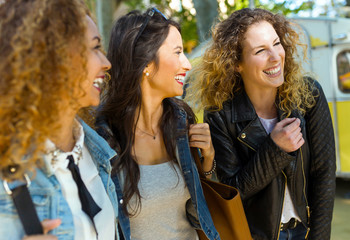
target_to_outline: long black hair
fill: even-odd
[[[123,205],[125,213],[131,216],[135,215],[141,206],[141,196],[138,188],[138,184],[140,177],[140,171],[137,162],[132,155],[132,150],[135,138],[135,130],[142,98],[141,86],[140,86],[144,69],[149,63],[154,62],[157,67],[160,60],[156,54],[168,35],[170,26],[174,26],[180,31],[178,23],[166,18],[155,10],[153,16],[149,15],[150,9],[143,14],[138,11],[133,11],[122,17],[117,21],[112,29],[107,57],[111,63],[112,67],[109,72],[112,77],[108,83],[107,91],[103,94],[102,104],[97,114],[97,126],[104,122],[108,124],[112,137],[108,139],[109,144],[119,153],[119,157],[113,163],[113,174],[123,173],[125,180],[123,189],[124,201]],[[176,123],[177,117],[174,112],[173,103],[184,109],[188,114],[189,123],[195,121],[195,117],[189,106],[182,101],[175,98],[168,98],[163,100],[163,114],[160,120],[160,127],[168,155],[174,161],[176,161]],[[132,212],[128,212],[127,207],[130,200],[136,193],[137,199],[137,207]],[[148,20],[147,27],[143,28]]]

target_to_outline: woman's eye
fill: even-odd
[[[254,54],[258,54],[264,51],[264,49],[261,49],[259,50]]]
[[[281,42],[277,42],[273,45],[276,46],[281,44]]]
[[[96,50],[101,50],[102,46],[101,45],[97,45],[93,48]]]
[[[178,55],[179,55],[183,52],[179,51],[175,53],[177,54]]]

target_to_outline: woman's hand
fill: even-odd
[[[61,224],[61,220],[59,219],[45,219],[47,220],[43,220],[41,223],[43,227],[44,234],[42,235],[38,235],[26,236],[21,240],[57,240],[57,237],[52,235],[47,235],[48,232],[56,228]]]
[[[270,135],[272,139],[275,143],[278,146],[283,150],[288,153],[295,151],[301,147],[304,144],[304,140],[301,132],[300,123],[300,119],[296,118],[287,118],[277,123]]]
[[[215,151],[211,140],[211,136],[209,126],[207,123],[201,123],[197,124],[193,124],[190,126],[189,135],[189,143],[191,147],[196,147],[201,149],[201,152],[204,159],[202,166],[204,172],[207,172],[211,170],[213,166],[213,162],[215,154]]]

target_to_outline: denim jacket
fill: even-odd
[[[57,179],[44,165],[41,169],[36,169],[35,177],[30,183],[29,190],[40,221],[47,219],[61,219],[61,225],[50,232],[60,240],[74,240],[74,226],[73,217],[67,202],[66,202],[62,193],[61,188]],[[92,158],[96,165],[98,171],[115,212],[116,217],[118,216],[117,205],[117,198],[114,184],[111,180],[111,170],[110,159],[116,155],[115,151],[110,148],[106,141],[102,138],[84,122],[80,121],[83,127],[85,135],[84,142],[90,153]],[[5,238],[11,240],[15,240],[22,239],[25,233],[12,200],[11,196],[7,194],[3,185],[3,180],[0,179],[0,239]],[[8,184],[11,188],[24,184],[23,182],[15,181]]]
[[[187,132],[187,113],[173,102],[172,102],[174,110],[176,111],[176,116],[178,116],[177,127],[178,134],[177,135],[176,142],[180,164],[187,187],[190,193],[192,203],[197,215],[196,218],[197,223],[194,224],[191,217],[191,224],[196,225],[195,227],[203,230],[209,240],[220,240],[219,234],[215,228],[202,189],[199,176],[195,162],[191,154]],[[120,176],[113,175],[112,179],[115,185],[117,193],[119,206],[119,213],[118,217],[121,230],[125,239],[131,239],[130,230],[130,223],[128,218],[123,211],[123,199],[122,184],[123,179],[119,179]],[[97,132],[105,137],[111,136],[111,132],[106,123],[103,123]]]

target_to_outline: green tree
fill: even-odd
[[[296,14],[302,11],[313,9],[314,5],[315,5],[314,1],[309,0],[299,3],[299,5],[296,5],[295,0],[286,0],[282,2],[278,3],[272,0],[269,0],[268,4],[262,5],[260,4],[259,6],[269,10],[275,13],[280,13],[286,16],[288,16],[292,14]],[[294,8],[290,7],[292,6],[296,6]]]
[[[105,48],[107,50],[108,40],[110,37],[110,32],[112,28],[114,20],[114,12],[117,7],[117,4],[120,4],[120,1],[112,0],[95,0],[96,2],[96,16],[98,20],[98,26],[102,36],[103,36],[103,44]]]
[[[174,10],[169,7],[171,0],[151,0],[149,1],[152,6],[154,5],[167,15],[172,18],[179,22],[181,26],[184,43],[184,48],[189,51],[198,44],[197,21],[196,16],[191,13],[190,9],[185,8],[181,2],[181,7],[179,11]],[[135,0],[131,1],[124,1],[129,6],[129,10],[135,9],[144,10],[150,6],[145,5],[143,0]]]
[[[174,10],[169,7],[171,0],[149,0],[149,3],[158,7],[160,11],[164,12],[169,16],[173,18],[181,24],[185,50],[188,52],[197,45],[208,37],[212,25],[218,20],[227,18],[229,14],[236,10],[249,7],[249,0],[224,0],[224,6],[218,7],[218,0],[192,0],[196,12],[185,7],[182,0],[180,0],[181,7],[179,11]],[[109,32],[112,26],[113,20],[113,11],[122,2],[128,5],[129,10],[138,9],[144,11],[147,7],[144,0],[85,0],[90,8],[96,13],[99,24],[99,28],[105,40],[109,38]],[[261,4],[259,0],[253,0],[255,7],[261,7],[277,13],[277,12],[286,15],[295,14],[303,10],[313,9],[314,1],[308,0],[301,2],[297,7],[294,0],[286,0],[278,3],[274,0],[270,0],[265,4]],[[295,6],[293,9],[290,7]]]
[[[106,50],[107,48],[107,43],[110,36],[110,31],[112,27],[114,19],[114,12],[120,4],[121,4],[122,0],[85,0],[86,3],[89,8],[92,12],[95,17],[96,17],[98,26],[100,32],[103,37],[103,45]]]
[[[196,10],[196,16],[198,33],[200,41],[203,41],[207,39],[209,35],[211,27],[213,23],[218,16],[218,4],[217,0],[193,0],[194,6]]]

